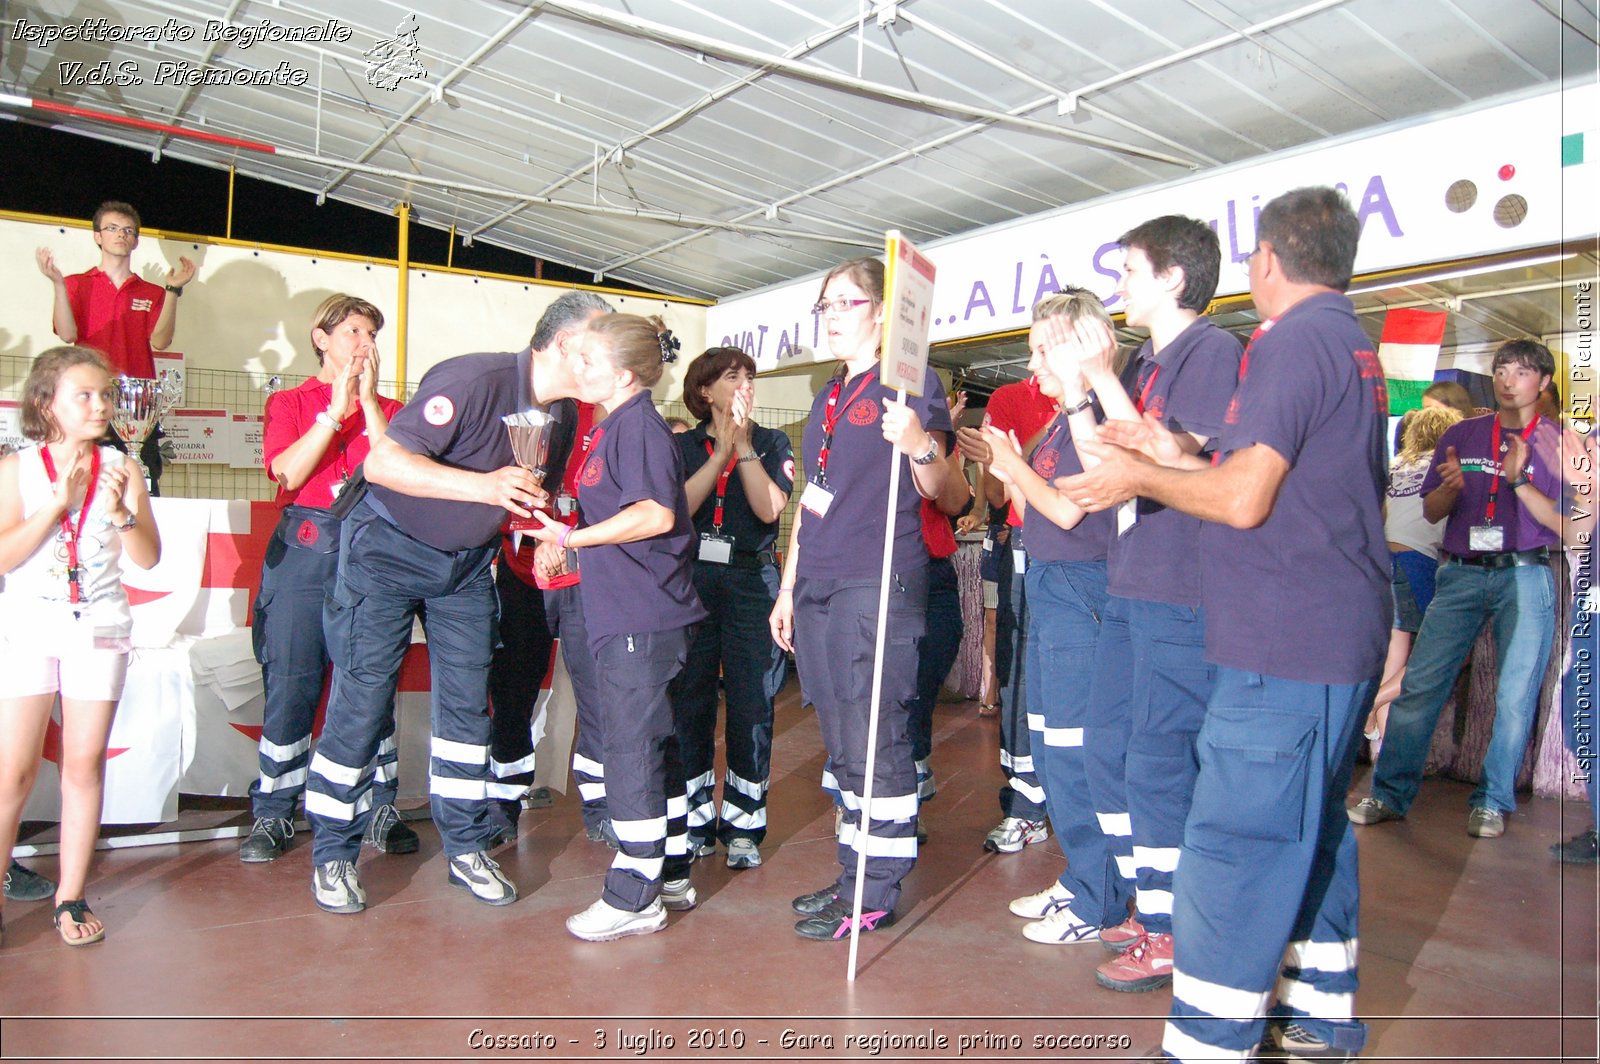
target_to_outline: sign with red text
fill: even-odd
[[[231,456],[233,433],[230,413],[226,410],[174,409],[162,422],[162,428],[166,435],[166,440],[176,452],[176,462],[228,463]]]
[[[886,272],[885,321],[882,342],[880,378],[885,387],[903,389],[910,395],[921,396],[928,363],[928,343],[934,292],[935,270],[933,263],[919,252],[912,243],[896,230],[886,232]]]
[[[231,418],[232,435],[228,463],[235,468],[258,469],[263,468],[263,437],[264,415],[234,413]]]

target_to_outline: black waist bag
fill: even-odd
[[[339,551],[341,520],[330,510],[291,504],[285,508],[273,535],[286,545],[319,554],[330,554]]]

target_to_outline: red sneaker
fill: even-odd
[[[1121,992],[1147,992],[1171,983],[1173,968],[1173,935],[1158,933],[1144,935],[1123,953],[1099,966],[1096,973],[1096,983],[1106,988]]]
[[[1126,920],[1115,926],[1102,929],[1099,933],[1099,938],[1104,948],[1111,952],[1120,953],[1132,946],[1145,935],[1145,930],[1135,916],[1130,915]]]

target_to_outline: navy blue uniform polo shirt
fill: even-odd
[[[516,353],[493,353],[461,355],[438,364],[425,374],[412,400],[390,420],[387,436],[405,449],[452,468],[488,473],[515,463],[509,433],[500,418],[532,407],[531,349]],[[407,535],[439,550],[455,551],[486,546],[495,541],[508,512],[498,505],[412,496],[374,484],[370,491],[383,512]]]
[[[759,521],[751,510],[736,464],[727,480],[721,535],[734,538],[733,550],[744,552],[768,551],[774,549],[779,527],[777,522],[767,523]],[[755,424],[751,434],[751,445],[774,484],[787,495],[792,492],[794,469],[792,446],[787,434]],[[697,427],[675,437],[681,453],[685,480],[694,476],[710,458],[708,447],[714,447],[709,421],[702,421]],[[696,535],[713,533],[716,504],[716,484],[693,516]]]

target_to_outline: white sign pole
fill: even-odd
[[[935,274],[932,266],[897,230],[886,233],[886,263],[885,321],[880,358],[880,381],[896,389],[896,402],[905,403],[908,389],[920,396],[927,365],[929,311]],[[890,581],[892,577],[895,523],[903,457],[897,450],[892,452],[882,558],[864,776],[856,834],[856,867],[847,979],[853,983],[856,975],[867,856],[870,843],[870,825],[888,615]]]
[[[855,918],[852,923],[848,964],[848,981],[855,981],[867,857],[870,841],[869,832],[870,812],[873,795],[883,667],[888,619],[888,601],[893,562],[894,527],[903,458],[897,451],[892,454],[879,594],[872,683],[871,687],[865,768],[860,803],[854,897],[852,907]],[[896,391],[896,400],[904,403],[907,392],[902,388]]]

